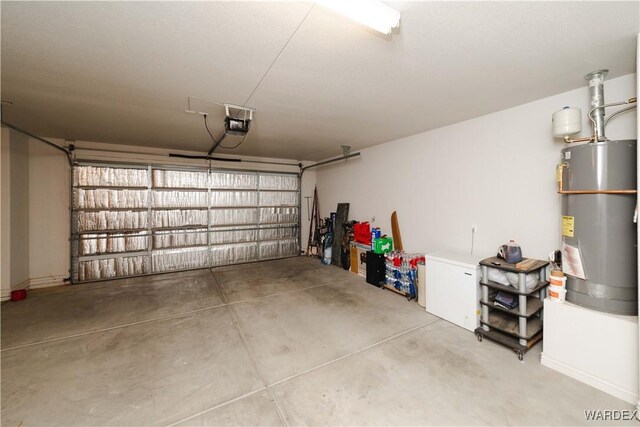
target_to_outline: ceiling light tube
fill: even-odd
[[[393,28],[398,28],[400,19],[400,12],[390,7],[378,0],[316,0],[316,3],[321,5],[384,34],[390,34]]]

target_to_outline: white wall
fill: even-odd
[[[31,139],[30,146],[30,187],[30,207],[29,216],[31,231],[29,261],[30,259],[30,284],[32,288],[63,284],[63,278],[69,277],[69,175],[67,161],[64,154]],[[167,157],[167,150],[162,150],[91,142],[75,141],[77,158],[81,160],[105,160],[119,162],[131,162],[202,166],[207,166],[204,160],[192,160]],[[245,163],[212,162],[213,167],[294,172],[298,172],[298,167]],[[311,195],[315,184],[315,171],[307,171],[304,175],[302,186],[302,196]],[[306,205],[303,197],[302,210],[302,249],[306,248],[308,233],[308,222]],[[292,160],[241,157],[245,160],[274,161],[288,163],[298,163]],[[49,138],[53,142],[66,147],[70,142]],[[201,153],[190,153],[178,150],[171,151],[184,154],[203,154]]]
[[[10,134],[9,129],[2,127],[0,135],[0,299],[4,299],[8,298],[10,290],[10,264],[11,260],[10,243],[10,163],[9,159],[10,155]]]
[[[29,274],[31,289],[52,284],[62,284],[64,279],[69,276],[68,268],[70,248],[69,241],[69,180],[68,163],[65,154],[40,142],[31,139],[29,145],[29,263],[30,267]]]
[[[350,202],[350,218],[364,221],[374,217],[384,233],[390,234],[390,214],[397,211],[405,251],[428,252],[440,250],[471,251],[471,224],[478,224],[474,254],[484,257],[494,255],[499,245],[513,238],[521,245],[525,257],[544,258],[560,244],[561,198],[556,193],[555,168],[564,144],[553,139],[551,132],[551,114],[566,105],[581,107],[585,117],[589,103],[587,84],[582,88],[474,119],[362,150],[362,157],[318,168],[317,175],[321,214],[325,217],[340,202]],[[636,75],[628,75],[605,82],[605,100],[611,102],[626,99],[636,95]],[[630,112],[612,120],[607,127],[607,136],[613,139],[636,138],[636,112]],[[585,118],[582,135],[590,135],[590,127]],[[470,93],[470,102],[483,102],[473,98]]]
[[[639,371],[638,346],[638,316],[627,316],[604,313],[567,302],[561,305],[546,298],[544,302],[544,337],[541,361],[543,365],[590,385],[634,405],[638,400],[638,375]]]
[[[29,275],[29,169],[28,138],[11,130],[10,141],[10,223],[11,276],[10,280],[11,290],[27,286]]]
[[[11,290],[28,287],[29,281],[29,151],[28,138],[16,132],[3,128],[2,132],[1,165],[1,199],[0,215],[2,244],[1,246],[0,299],[8,299]]]

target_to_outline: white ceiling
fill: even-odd
[[[309,2],[1,2],[2,99],[15,104],[3,107],[3,119],[42,136],[207,152],[211,144],[200,116],[185,114],[188,96],[219,102],[243,104],[305,16],[309,14],[247,105],[258,108],[251,134],[239,149],[219,152],[249,155],[314,160],[342,153],[339,145],[351,145],[354,150],[432,129],[584,86],[583,75],[595,69],[610,68],[609,78],[635,72],[635,37],[639,29],[639,2],[386,2],[401,12],[401,27],[391,36],[383,36]],[[222,130],[222,108],[197,102],[192,108],[210,112],[209,123],[216,137]]]

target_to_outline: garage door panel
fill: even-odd
[[[115,231],[122,230],[143,230],[148,228],[148,212],[144,211],[118,211],[102,210],[96,212],[90,211],[78,212],[78,230],[85,233],[90,232],[97,232],[109,230]]]
[[[159,250],[153,251],[152,255],[154,272],[164,272],[188,269],[204,268],[209,266],[209,252],[207,247],[193,247],[186,248]]]
[[[155,191],[152,193],[153,201],[153,208],[208,208],[207,192],[191,191],[186,191],[182,192],[178,191]]]
[[[212,170],[189,168],[86,163],[74,166],[72,196],[72,276],[76,282],[225,265],[299,255],[300,217],[300,192],[298,174],[252,171]]]
[[[202,226],[206,227],[208,222],[208,215],[207,210],[161,210],[153,212],[153,228],[172,228],[188,226]]]
[[[288,207],[284,208],[280,207],[273,207],[268,208],[260,208],[260,224],[298,223],[298,208]]]
[[[282,191],[260,191],[260,206],[278,206],[293,207],[297,207],[298,203],[298,192]]]
[[[260,242],[259,247],[259,251],[261,259],[270,259],[279,257],[279,245],[277,241],[268,241],[266,242]]]
[[[143,251],[147,249],[148,245],[148,239],[146,231],[135,233],[128,233],[108,234],[104,233],[94,234],[87,234],[83,235],[78,248],[80,255],[93,255],[110,253],[133,252]]]
[[[228,245],[212,246],[211,250],[212,252],[212,262],[213,266],[228,265],[228,264],[258,261],[257,252],[258,242],[247,242],[249,243],[244,243]]]
[[[259,232],[260,241],[271,240],[292,239],[297,237],[297,227],[277,227],[273,228],[261,229]]]
[[[147,199],[148,195],[147,190],[113,189],[89,189],[75,188],[73,194],[73,198],[74,208],[99,209],[108,209],[143,208],[147,206],[148,201]]]
[[[152,173],[153,179],[152,183],[154,188],[195,188],[208,189],[208,173],[204,172],[183,171],[163,170],[154,169]]]
[[[74,169],[78,172],[74,174],[74,186],[81,186],[118,187],[136,187],[147,188],[149,178],[147,168],[123,167],[91,166],[85,166]]]
[[[210,175],[211,188],[216,189],[257,189],[258,181],[258,177],[257,173],[235,172],[226,171],[224,172],[212,172]]]
[[[257,213],[255,208],[232,208],[228,209],[213,209],[210,214],[212,226],[231,225],[240,225],[255,224],[257,221]]]
[[[146,274],[151,272],[149,260],[147,254],[135,256],[127,256],[112,258],[97,259],[84,261],[79,261],[78,281],[100,280],[137,275]]]
[[[259,178],[259,188],[263,190],[287,190],[294,191],[299,189],[298,187],[299,181],[297,176],[290,175],[262,174]]]
[[[208,244],[207,239],[207,228],[199,228],[201,229],[185,230],[167,230],[155,231],[153,235],[153,247],[158,249],[165,248],[178,248],[196,246],[205,246]]]
[[[258,230],[252,225],[245,229],[241,228],[231,229],[227,231],[224,229],[216,230],[210,233],[210,240],[211,244],[229,244],[236,243],[253,242],[257,241],[257,236]]]
[[[293,256],[297,254],[298,250],[298,239],[286,239],[279,241],[279,256],[282,257]]]
[[[229,191],[212,191],[210,198],[211,200],[211,206],[218,207],[256,207],[258,202],[258,191],[251,191],[231,190]]]
[[[259,243],[259,252],[261,259],[271,259],[280,258],[288,256],[292,256],[296,254],[298,246],[296,239],[287,239],[279,241],[267,241]]]

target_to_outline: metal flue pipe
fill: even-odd
[[[605,134],[605,129],[604,118],[605,114],[604,105],[604,78],[608,71],[609,70],[597,70],[586,75],[585,78],[588,82],[589,90],[591,98],[591,108],[590,117],[592,118],[593,132],[594,142],[606,139]]]

